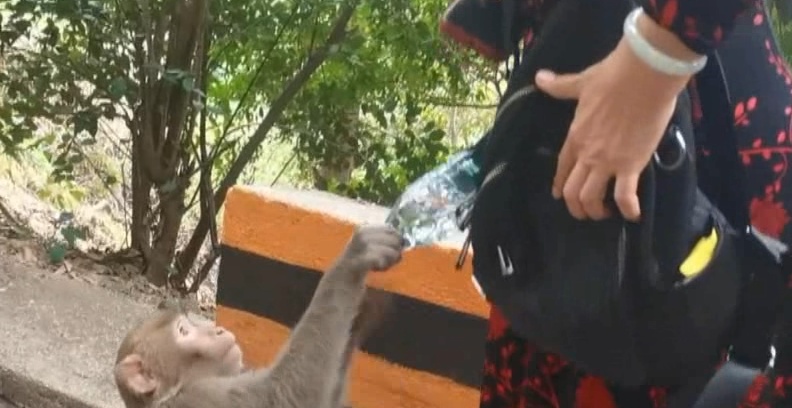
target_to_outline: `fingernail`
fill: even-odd
[[[551,71],[542,69],[544,70],[541,70],[537,71],[535,79],[538,81],[551,81],[553,80],[555,76]]]
[[[559,188],[553,187],[551,192],[553,197],[556,199],[562,198],[561,197],[561,192]]]

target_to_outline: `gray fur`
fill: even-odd
[[[349,359],[369,327],[365,321],[353,329],[359,310],[365,315],[366,304],[361,307],[366,291],[365,278],[370,270],[385,271],[400,261],[404,241],[395,230],[386,226],[364,226],[357,230],[342,255],[331,269],[324,274],[305,313],[294,328],[287,343],[281,350],[275,362],[268,368],[248,372],[235,377],[207,378],[183,385],[172,395],[154,404],[159,408],[344,408]]]

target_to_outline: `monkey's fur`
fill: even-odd
[[[178,312],[165,312],[139,326],[128,334],[120,347],[114,372],[119,391],[128,408],[343,408],[346,397],[347,368],[356,347],[381,318],[388,298],[366,289],[365,281],[368,271],[385,271],[400,261],[404,241],[395,230],[386,226],[366,226],[358,229],[333,267],[324,274],[305,313],[294,328],[288,341],[270,367],[256,370],[243,370],[241,364],[241,353],[232,334],[214,326],[198,327],[186,322]]]

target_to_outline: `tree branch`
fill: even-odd
[[[447,107],[465,108],[484,109],[490,109],[497,108],[497,104],[480,104],[470,103],[456,102],[452,100],[447,100],[428,97],[430,98],[425,98],[421,101],[424,103],[436,106]]]
[[[253,157],[256,151],[266,138],[269,132],[282,115],[288,105],[328,57],[336,51],[340,44],[346,37],[346,28],[359,4],[359,0],[352,0],[342,5],[338,16],[325,43],[309,56],[298,72],[288,82],[281,93],[272,103],[266,115],[254,133],[243,147],[223,179],[214,195],[214,206],[216,211],[222,207],[229,189],[236,183],[243,170]],[[184,279],[195,260],[209,228],[209,218],[216,216],[216,213],[201,217],[188,244],[180,255],[178,264],[182,267],[176,279]]]
[[[241,97],[235,109],[227,121],[220,136],[214,146],[210,155],[213,159],[219,155],[216,149],[222,146],[230,131],[233,123],[243,107],[252,91],[256,83],[269,62],[270,56],[279,43],[282,37],[292,23],[299,9],[300,2],[296,2],[284,24],[280,27],[270,48],[265,54],[253,75]]]

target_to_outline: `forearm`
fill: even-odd
[[[745,0],[644,0],[643,13],[639,13],[636,20],[631,15],[629,23],[637,33],[652,48],[671,59],[692,64],[700,64],[702,56],[718,45],[733,27],[738,15],[745,10]],[[660,63],[665,69],[660,67],[657,60],[647,60],[646,54],[640,58],[635,53],[639,50],[633,47],[642,47],[634,35],[630,41],[623,39],[620,44],[620,48],[633,48],[630,58],[636,62],[635,68],[646,71],[644,84],[653,94],[673,96],[683,88],[698,69],[686,69],[680,70],[667,63]],[[701,16],[693,14],[709,8],[718,9],[718,13],[711,13]],[[712,4],[713,1],[729,3],[719,10],[719,5]],[[648,65],[654,69],[644,70]],[[695,7],[690,6],[692,2],[696,2]],[[697,4],[702,2],[707,8]],[[710,31],[707,27],[717,27]],[[631,47],[625,42],[633,42]]]
[[[365,289],[365,274],[354,269],[359,267],[353,262],[343,259],[323,276],[307,309],[292,331],[288,342],[271,368],[267,378],[269,385],[282,393],[299,395],[302,401],[317,401],[304,406],[324,406],[318,403],[328,397],[327,393],[336,383],[341,366],[341,362],[349,341],[350,331]]]

